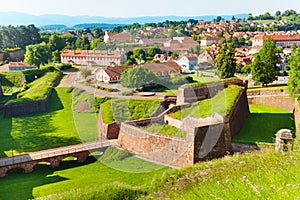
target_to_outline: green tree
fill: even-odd
[[[140,63],[145,60],[146,60],[146,54],[144,50],[139,48],[135,48],[133,51],[133,56],[136,60],[136,62],[137,60],[139,64]]]
[[[153,57],[157,54],[161,54],[162,52],[160,48],[152,47],[150,47],[150,49],[149,47],[147,51],[148,57]]]
[[[101,45],[105,43],[103,42],[102,42],[100,38],[96,38],[92,40],[90,47],[92,50],[96,50],[96,49],[100,48]]]
[[[289,59],[289,65],[290,69],[289,74],[289,78],[288,87],[290,95],[294,97],[299,97],[300,89],[300,64],[299,66],[300,60],[300,48],[293,50],[290,58]]]
[[[220,51],[215,61],[216,62],[216,66],[219,72],[220,77],[222,78],[226,78],[233,77],[236,70],[236,64],[235,55],[235,51],[232,43],[224,43],[221,47]]]
[[[26,46],[25,61],[26,63],[32,65],[36,65],[39,69],[41,64],[47,64],[50,59],[50,55],[51,55],[49,47],[44,43],[42,43],[40,44],[30,45]]]
[[[254,62],[252,64],[252,70],[251,68],[252,77],[255,82],[262,83],[263,86],[267,86],[267,85],[277,79],[276,78],[276,77],[279,72],[279,67],[275,64],[277,64],[277,54],[276,56],[277,49],[274,41],[269,38],[269,39],[264,42],[263,45],[262,49],[256,54],[254,58]]]
[[[48,45],[51,51],[55,51],[58,50],[60,51],[65,48],[66,44],[65,40],[58,35],[56,34],[54,34],[50,36],[49,39]]]
[[[136,67],[134,68],[128,69],[123,72],[121,76],[121,85],[125,87],[132,88],[138,88],[146,85],[151,83],[155,83],[157,82],[157,78],[151,71],[144,67]]]
[[[52,61],[58,63],[60,63],[61,62],[60,51],[58,50],[54,51],[52,53]]]

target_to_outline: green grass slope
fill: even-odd
[[[231,156],[209,162],[200,163],[191,168],[181,169],[179,174],[170,176],[163,188],[156,192],[144,198],[147,199],[183,199],[187,200],[202,199],[279,199],[299,199],[300,195],[299,185],[300,175],[300,157],[299,140],[295,146],[293,154],[285,154],[274,152],[273,148],[247,154]]]
[[[8,176],[0,180],[1,181],[0,194],[0,199],[12,199],[25,200],[40,197],[39,199],[123,199],[134,199],[138,194],[143,194],[151,189],[153,180],[162,176],[163,172],[169,168],[164,167],[144,161],[132,156],[126,152],[116,149],[108,148],[102,156],[97,155],[88,159],[84,164],[73,161],[63,161],[60,167],[54,168],[42,164],[37,166],[33,172],[29,174],[21,174],[19,170],[11,171]]]
[[[293,115],[289,111],[279,108],[271,106],[249,104],[251,114],[249,116],[246,122],[241,131],[238,135],[233,138],[233,142],[250,143],[273,143],[275,140],[275,135],[278,130],[287,128],[293,131],[295,130]]]
[[[214,112],[216,112],[224,116],[225,116],[229,113],[237,98],[241,90],[241,87],[234,85],[229,85],[228,87],[221,91],[215,96],[213,98],[209,99],[202,100],[195,103],[189,108],[178,111],[169,115],[172,117],[178,119],[183,119],[189,116],[195,117],[198,118],[203,117],[212,116]]]
[[[134,99],[112,99],[107,101],[101,105],[102,109],[103,122],[107,123],[111,123],[115,121],[118,123],[129,120],[143,119],[151,117],[156,112],[160,105],[160,101],[158,100],[154,100]]]
[[[83,141],[95,141],[98,137],[97,124],[93,124],[86,131],[85,128],[90,123],[96,121],[95,113],[83,113],[73,114],[72,99],[72,94],[69,88],[56,88],[52,94],[48,111],[46,112],[33,115],[29,115],[9,118],[0,118],[0,157],[11,156],[13,149],[14,155],[22,153],[51,148],[79,143]]]

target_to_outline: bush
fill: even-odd
[[[101,86],[97,86],[97,89],[103,90],[109,92],[117,92],[118,90],[119,89],[111,88],[106,88]]]
[[[83,76],[85,78],[91,75],[91,70],[86,69],[82,69],[80,72],[81,76]]]
[[[132,90],[123,92],[122,91],[122,95],[125,96],[129,96],[133,95],[134,91]]]
[[[64,63],[62,64],[57,66],[58,69],[61,70],[65,70],[72,69],[73,68],[71,64],[68,64]]]

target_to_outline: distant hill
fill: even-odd
[[[41,26],[52,24],[64,25],[68,27],[71,27],[77,24],[95,23],[96,24],[131,24],[136,22],[141,24],[153,22],[153,23],[162,22],[167,20],[174,21],[178,21],[191,19],[202,20],[210,21],[217,17],[213,15],[209,16],[150,16],[138,17],[122,18],[112,17],[90,16],[72,16],[48,14],[46,15],[33,15],[16,12],[0,12],[0,24],[5,26],[10,25],[26,25],[33,24],[40,27]],[[248,14],[234,14],[232,15],[223,15],[222,17],[226,19],[231,19],[233,15],[237,18],[245,18]]]

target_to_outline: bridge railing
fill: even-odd
[[[114,145],[116,144],[116,140],[110,140],[112,141],[95,142],[82,144],[63,147],[35,152],[28,154],[5,158],[0,159],[0,167],[9,165],[22,163],[32,161],[39,160],[47,158],[55,157],[57,156],[71,154],[86,151],[90,151],[99,149]]]

